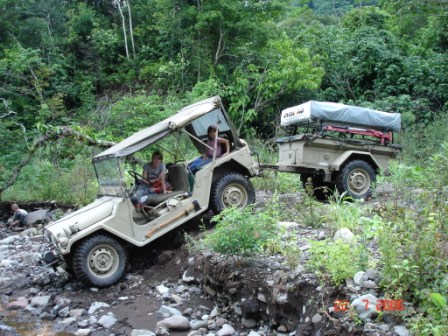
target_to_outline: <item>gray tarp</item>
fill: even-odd
[[[384,131],[399,131],[401,128],[401,115],[398,113],[389,113],[361,107],[346,105],[337,103],[327,102],[310,101],[303,104],[286,109],[282,111],[281,122],[281,126],[289,126],[309,124],[313,124],[322,122],[327,125],[333,125],[337,126],[342,125],[356,127],[372,128]]]
[[[184,108],[174,115],[154,125],[137,132],[119,143],[95,156],[93,160],[101,160],[110,157],[122,157],[133,153],[145,147],[166,135],[171,131],[183,127],[196,118],[221,106],[221,101],[220,97],[216,96],[188,106]]]

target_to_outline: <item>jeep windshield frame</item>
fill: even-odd
[[[95,160],[93,163],[95,172],[99,186],[99,195],[104,196],[113,196],[124,197],[126,188],[123,177],[122,173],[121,164],[121,159],[113,157],[105,158],[101,160]]]

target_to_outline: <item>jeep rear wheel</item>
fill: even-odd
[[[220,213],[226,208],[232,207],[243,208],[255,202],[255,191],[250,181],[242,175],[237,173],[232,173],[222,177],[217,181],[215,183],[212,189],[210,202],[212,210],[216,214]]]
[[[352,161],[345,165],[339,174],[336,181],[338,190],[342,193],[346,191],[346,194],[354,199],[366,198],[370,196],[372,192],[371,185],[376,179],[376,175],[374,170],[371,165],[364,161],[360,160]]]
[[[125,272],[126,260],[127,258],[125,248],[115,239],[105,235],[98,234],[87,239],[80,243],[75,250],[73,257],[73,269],[77,278],[81,281],[87,284],[99,287],[104,287],[112,285],[118,282]]]

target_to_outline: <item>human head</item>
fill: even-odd
[[[211,137],[210,135],[212,134],[210,133],[217,133],[217,131],[218,127],[215,125],[210,125],[207,130],[207,133],[208,137]]]
[[[15,203],[14,202],[11,206],[11,209],[15,211],[15,210],[19,209],[19,206]]]
[[[153,152],[152,157],[152,161],[153,161],[157,158],[159,158],[161,162],[162,160],[163,162],[163,154],[159,151],[157,150]]]

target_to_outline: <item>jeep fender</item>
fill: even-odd
[[[371,153],[367,152],[359,151],[346,151],[335,160],[329,164],[330,171],[340,171],[342,166],[347,162],[352,160],[353,159],[363,160],[371,164],[375,170],[382,166],[380,166],[380,165]]]

